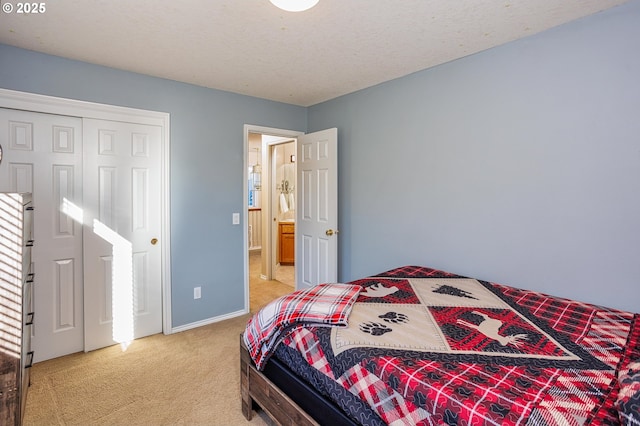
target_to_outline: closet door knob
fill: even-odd
[[[156,238],[152,238],[150,242],[151,242],[152,245],[156,245],[158,241],[158,239]]]
[[[325,233],[327,236],[331,236],[335,234],[337,234],[340,232],[337,230],[328,229]]]

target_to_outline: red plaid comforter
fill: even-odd
[[[640,315],[559,298],[468,278],[424,267],[404,267],[350,283],[362,289],[352,310],[347,327],[332,329],[310,326],[297,328],[286,336],[276,355],[302,377],[323,385],[324,392],[357,421],[364,424],[453,425],[587,425],[622,424],[616,404],[619,391],[618,372],[631,362],[640,360]],[[363,411],[334,389],[340,389],[358,397],[378,420],[370,421],[372,415]],[[442,339],[423,345],[417,335],[427,328]],[[416,331],[404,332],[406,342],[394,347],[389,335],[402,334],[403,329]],[[429,319],[425,325],[416,325],[415,321],[421,314]],[[361,312],[378,310],[377,314],[367,317]]]
[[[323,284],[304,290],[300,290],[284,296],[270,303],[253,316],[248,323],[243,338],[250,354],[259,370],[263,368],[265,363],[272,354],[275,347],[287,334],[296,328],[304,325],[327,326],[346,326],[348,316],[361,288],[357,286],[341,284]]]

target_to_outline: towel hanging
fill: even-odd
[[[287,213],[289,210],[288,204],[284,194],[280,194],[279,201],[280,199],[280,209],[282,213]]]
[[[295,198],[293,193],[289,193],[288,196],[288,206],[290,210],[295,210]]]

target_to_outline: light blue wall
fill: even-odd
[[[309,131],[338,126],[339,148],[340,280],[345,281],[407,264],[425,265],[475,277],[590,302],[640,312],[640,1],[633,1],[622,6],[549,31],[309,108]]]
[[[231,212],[242,212],[242,131],[244,123],[303,131],[312,131],[332,127],[339,128],[340,279],[345,281],[406,264],[419,264],[526,288],[640,312],[640,83],[640,1],[634,0],[624,6],[494,49],[306,109],[72,61],[0,45],[0,88],[171,113],[172,314],[175,327],[236,311],[244,305],[242,227],[231,225]],[[202,300],[193,301],[193,286],[202,285]]]
[[[0,88],[171,113],[171,215],[172,323],[176,327],[244,309],[243,254],[242,226],[231,225],[232,212],[243,212],[243,125],[247,124],[304,131],[306,127],[306,108],[298,107],[194,86],[64,59],[0,45]],[[202,286],[202,299],[193,300],[193,286]]]

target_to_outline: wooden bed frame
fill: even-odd
[[[240,335],[240,375],[241,405],[243,414],[247,420],[251,420],[253,416],[253,410],[258,406],[268,414],[277,424],[284,425],[306,426],[323,424],[352,426],[357,424],[332,402],[303,381],[283,364],[275,358],[270,359],[262,372],[257,370]]]

